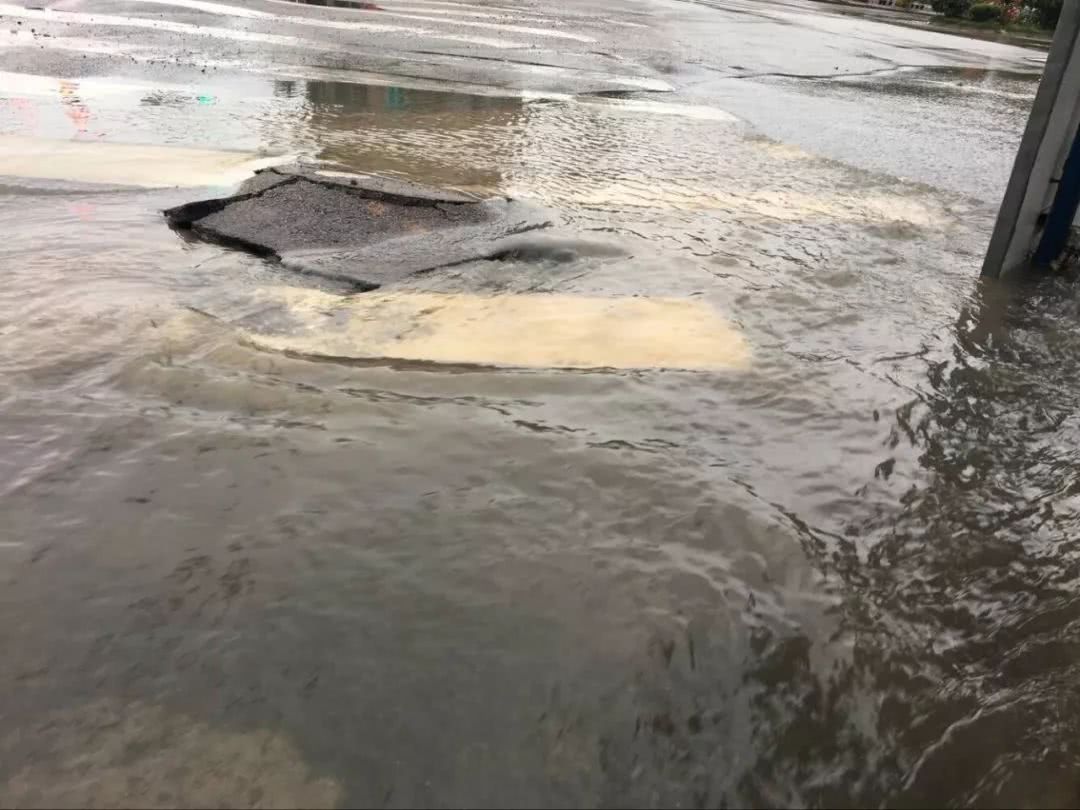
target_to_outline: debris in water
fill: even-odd
[[[509,237],[548,225],[536,209],[506,198],[486,200],[381,177],[324,173],[295,167],[267,169],[249,180],[235,196],[192,202],[163,212],[173,227],[191,230],[202,238],[279,260],[292,269],[354,284],[366,291],[419,272],[477,259],[494,257],[507,250]]]

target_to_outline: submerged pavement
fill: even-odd
[[[41,0],[0,5],[0,589],[0,805],[477,806],[1074,805],[1080,770],[1076,462],[1077,305],[1072,289],[1053,280],[1018,290],[977,282],[978,268],[1045,54],[1008,45],[892,26],[813,2],[342,0]],[[234,219],[191,203],[276,188],[284,206]],[[431,194],[491,237],[481,252],[428,206],[392,206]],[[342,209],[362,183],[409,190]],[[187,211],[192,230],[168,228],[162,211]],[[393,237],[370,244],[375,217],[389,218]],[[218,243],[228,233],[262,256]],[[276,186],[298,161],[305,177]]]

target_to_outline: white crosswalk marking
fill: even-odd
[[[334,48],[330,43],[315,43],[302,38],[230,29],[222,29],[167,20],[115,15],[26,8],[9,4],[0,4],[0,15],[28,19],[103,26],[110,25],[121,27],[142,28],[192,35],[261,43],[311,47]],[[422,36],[437,40],[447,40],[499,49],[526,47],[523,43],[512,42],[484,37],[454,34],[396,25],[281,16],[270,14],[264,15],[244,8],[242,15],[232,15],[231,6],[221,6],[220,14],[283,23],[330,29],[362,31],[372,33],[397,33]],[[169,4],[209,7],[218,5],[197,0],[179,0]],[[157,0],[138,0],[142,2],[157,2]]]

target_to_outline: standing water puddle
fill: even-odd
[[[533,98],[267,77],[184,76],[155,81],[25,79],[0,91],[0,173],[29,175],[11,154],[26,138],[57,140],[84,158],[25,177],[0,178],[0,563],[8,620],[1,627],[0,803],[492,804],[509,796],[542,804],[1068,803],[1076,797],[1076,435],[1071,415],[1077,376],[1072,292],[1050,285],[1016,295],[974,283],[993,204],[813,156],[764,136],[700,99]],[[93,156],[124,150],[163,166],[194,150],[262,158],[297,153],[333,162],[339,170],[392,174],[437,186],[513,195],[550,207],[553,239],[568,248],[467,263],[354,297],[255,257],[184,239],[163,225],[160,211],[188,200],[229,193],[220,177],[208,189],[125,189]]]

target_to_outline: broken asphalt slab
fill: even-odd
[[[549,226],[542,210],[508,198],[482,199],[382,177],[341,174],[294,166],[265,169],[244,183],[234,196],[192,202],[163,211],[170,225],[207,240],[279,260],[290,269],[350,283],[362,290],[371,290],[415,274],[479,259],[493,259],[521,253],[520,235]]]

